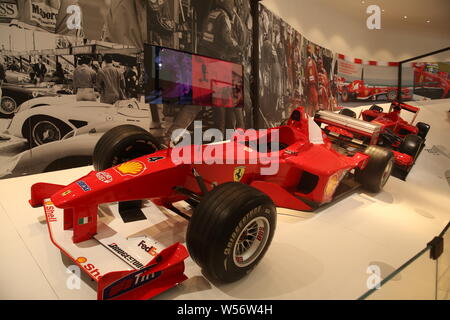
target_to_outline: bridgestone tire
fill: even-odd
[[[356,118],[356,113],[354,111],[347,108],[345,108],[341,110],[340,109],[339,114],[347,116],[354,118]]]
[[[196,208],[189,223],[187,233],[187,246],[192,258],[203,270],[206,276],[223,283],[227,283],[237,281],[249,273],[263,257],[269,247],[273,237],[276,225],[276,209],[271,199],[265,194],[254,188],[244,184],[234,182],[230,182],[218,186],[208,193]]]
[[[418,136],[425,140],[428,133],[430,129],[430,125],[427,124],[422,122],[418,122],[416,125],[416,126],[419,130]]]
[[[361,184],[365,189],[371,192],[376,193],[380,192],[388,180],[393,168],[394,164],[394,158],[393,153],[389,150],[381,147],[375,146],[370,146],[363,152],[369,156],[370,158],[365,168],[362,170],[356,169],[356,178]]]
[[[131,125],[123,125],[113,128],[105,133],[96,144],[93,155],[93,164],[96,171],[102,171],[125,162],[145,155],[153,153],[162,148],[154,136],[142,128]]]
[[[399,147],[399,152],[409,155],[416,159],[422,146],[423,142],[422,138],[416,135],[411,135],[406,136]]]

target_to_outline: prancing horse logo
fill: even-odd
[[[233,174],[235,183],[236,182],[240,182],[242,179],[245,173],[246,167],[244,166],[240,167],[236,167],[234,170],[234,174]]]

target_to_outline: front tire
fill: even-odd
[[[394,158],[393,153],[389,150],[381,147],[375,146],[370,146],[363,152],[370,157],[368,162],[365,168],[361,170],[357,169],[356,172],[356,178],[366,190],[375,193],[379,193],[387,182],[392,172],[394,164]]]
[[[237,281],[249,273],[260,261],[268,249],[272,240],[276,225],[276,209],[271,199],[265,194],[256,189],[244,184],[234,182],[230,182],[218,186],[208,193],[197,207],[189,223],[187,234],[187,246],[193,260],[202,268],[206,275],[218,281],[227,283]]]
[[[125,162],[145,155],[153,153],[162,148],[161,146],[154,136],[144,129],[133,125],[120,125],[108,131],[100,138],[95,147],[93,155],[93,165],[96,171],[102,171]]]
[[[61,120],[48,116],[38,115],[27,119],[22,129],[23,136],[27,139],[29,143],[32,148],[38,146],[49,143],[61,140],[64,136],[72,130],[72,128]]]
[[[416,125],[416,126],[418,129],[419,130],[418,135],[420,137],[424,140],[425,140],[428,133],[430,129],[431,128],[429,124],[422,122],[418,122]]]
[[[416,159],[422,147],[423,143],[423,142],[422,138],[416,135],[411,134],[406,136],[399,147],[399,152],[409,155],[414,158],[414,161]]]

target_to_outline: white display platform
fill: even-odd
[[[237,283],[215,286],[203,276],[200,269],[189,257],[186,261],[186,274],[190,279],[157,297],[159,299],[356,299],[367,291],[368,266],[378,265],[384,278],[425,247],[427,243],[443,229],[450,219],[450,186],[446,179],[446,171],[450,170],[450,121],[447,116],[450,105],[450,99],[413,104],[423,107],[417,120],[429,123],[432,127],[427,139],[427,144],[406,182],[391,177],[382,193],[376,195],[368,194],[361,190],[342,200],[315,213],[304,213],[279,209],[277,229],[271,246],[265,257],[253,272]],[[59,184],[67,184],[88,173],[92,168],[87,167],[0,181],[0,257],[0,299],[96,299],[95,283],[83,274],[80,289],[69,290],[66,283],[71,274],[66,269],[71,264],[50,241],[42,207],[35,210],[29,206],[30,186],[37,182],[49,182]],[[187,222],[177,222],[166,231],[176,241],[184,242]],[[421,298],[421,292],[416,292],[414,297]]]

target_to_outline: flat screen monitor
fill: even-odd
[[[242,65],[209,57],[153,45],[146,45],[144,50],[145,80],[145,87],[146,103],[155,104],[169,104],[192,105],[220,107],[243,107],[243,69]]]

